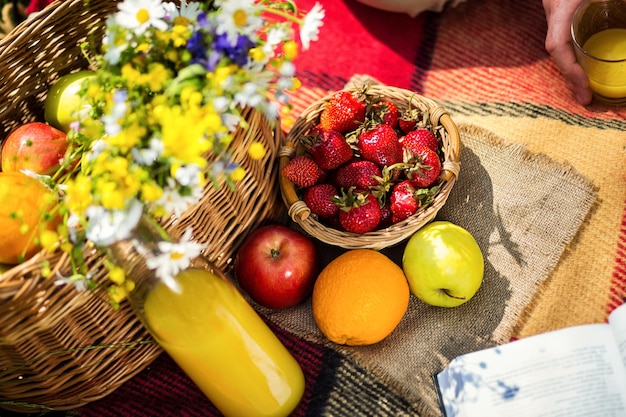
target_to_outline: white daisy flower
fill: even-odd
[[[322,21],[325,15],[325,11],[320,3],[316,3],[310,11],[305,15],[300,31],[300,37],[302,45],[305,50],[309,48],[310,42],[318,40],[319,29],[323,23]]]
[[[265,103],[261,110],[266,117],[271,120],[275,120],[279,118],[280,107],[279,103],[274,101],[270,101]],[[288,99],[286,95],[277,91],[276,95],[276,99],[281,102],[286,102]]]
[[[235,114],[224,112],[221,116],[223,126],[227,128],[229,132],[233,132],[239,127],[241,120],[240,116],[239,116]]]
[[[271,28],[268,32],[266,41],[262,48],[262,50],[266,57],[266,61],[275,55],[275,48],[286,39],[288,39],[288,34],[281,26]]]
[[[148,28],[153,27],[160,30],[167,30],[168,24],[164,19],[166,12],[160,0],[126,0],[118,4],[119,11],[115,16],[117,23],[121,26],[134,31],[138,35],[143,34]]]
[[[137,225],[143,213],[143,206],[138,200],[134,200],[125,210],[108,210],[101,206],[91,206],[86,209],[86,213],[89,223],[86,233],[88,239],[98,246],[108,246],[116,242],[130,237],[131,232]]]
[[[155,203],[155,205],[164,209],[168,215],[173,213],[177,216],[181,216],[190,206],[197,203],[202,196],[203,191],[203,187],[197,186],[192,186],[190,195],[182,195],[179,193],[177,185],[173,178],[168,178],[168,185],[164,187],[162,196]]]
[[[57,278],[54,282],[54,285],[58,286],[67,285],[74,285],[76,290],[80,292],[87,290],[87,281],[86,277],[74,275],[75,276],[66,277],[60,274],[58,270],[56,272]]]
[[[177,169],[175,173],[175,178],[177,182],[183,186],[194,186],[199,185],[199,180],[202,169],[198,165],[194,164],[187,164]]]
[[[85,157],[87,162],[95,160],[100,154],[108,149],[109,145],[107,141],[103,139],[96,139],[91,143],[90,148],[88,152]]]
[[[180,293],[181,289],[179,284],[175,279],[177,274],[189,267],[191,260],[200,255],[206,246],[191,240],[192,234],[192,228],[187,228],[185,232],[178,242],[172,242],[162,241],[158,243],[158,249],[160,254],[149,258],[146,262],[147,267],[154,270],[158,277],[162,279],[167,286],[174,291]]]
[[[260,94],[257,85],[251,82],[248,82],[243,85],[240,91],[236,92],[233,99],[243,107],[249,106],[254,107],[258,106],[260,103],[264,101],[264,96]]]
[[[141,165],[149,166],[153,165],[156,160],[164,153],[165,146],[161,139],[154,137],[150,139],[148,148],[140,148],[142,149],[134,148],[131,150],[133,157],[136,162]]]
[[[176,23],[177,18],[184,18],[190,23],[195,23],[197,20],[197,18],[201,11],[199,2],[194,2],[182,1],[179,8],[175,3],[169,2],[164,3],[163,6],[166,12],[166,17],[175,22]]]
[[[279,69],[280,76],[281,75],[285,77],[293,77],[295,74],[295,66],[292,62],[286,61],[284,61],[281,65]]]
[[[263,20],[260,16],[260,6],[254,3],[254,0],[225,0],[216,4],[221,8],[217,20],[216,34],[226,34],[227,38],[231,45],[236,45],[239,33],[255,40],[257,31],[263,26]]]
[[[112,31],[105,34],[103,41],[103,45],[105,52],[103,56],[104,59],[108,64],[113,66],[118,64],[123,51],[129,47],[128,39],[116,31]],[[106,21],[107,28],[115,25],[115,16],[109,16]]]
[[[119,122],[126,114],[128,106],[126,101],[129,94],[124,90],[118,90],[120,89],[114,91],[113,96],[113,105],[109,114],[103,115],[101,118],[104,124],[105,132],[108,136],[114,136],[120,133],[122,128]]]

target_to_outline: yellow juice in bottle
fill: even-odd
[[[145,315],[148,326],[159,343],[222,413],[227,416],[287,416],[295,409],[304,392],[304,377],[299,364],[232,284],[208,271],[196,269],[190,269],[179,274],[176,278],[183,290],[178,294],[161,282],[148,294],[144,305]]]
[[[626,29],[614,28],[606,29],[594,34],[584,43],[583,47],[589,54],[607,61],[620,61],[618,62],[607,62],[588,60],[588,64],[587,73],[589,77],[591,89],[600,95],[609,98],[616,99],[626,97]]]

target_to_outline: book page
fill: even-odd
[[[626,373],[610,327],[606,324],[592,324],[563,329],[523,339],[497,347],[467,354],[454,359],[447,368],[435,377],[447,417],[626,417]]]
[[[626,369],[626,304],[622,304],[622,305],[613,311],[609,317],[609,323],[612,327],[615,338],[617,341],[618,347],[622,358],[622,362],[624,366],[624,369]]]

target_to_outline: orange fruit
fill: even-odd
[[[355,249],[344,253],[330,262],[319,274],[315,284],[312,296],[312,307],[314,318],[319,328],[328,339],[338,344],[353,345],[367,345],[376,343],[384,339],[397,327],[407,310],[410,296],[409,286],[402,269],[384,254],[370,249]]]
[[[44,216],[51,211],[52,192],[38,180],[18,172],[0,172],[0,263],[9,264],[16,264],[33,256],[40,249],[36,242],[41,232],[47,228],[54,229],[56,222],[46,220]]]

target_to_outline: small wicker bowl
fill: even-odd
[[[368,95],[381,96],[392,101],[401,112],[409,107],[416,108],[429,115],[430,124],[438,131],[442,142],[443,156],[440,188],[430,205],[422,207],[411,217],[385,228],[362,234],[351,233],[333,228],[321,223],[301,199],[296,186],[281,174],[279,182],[283,200],[287,207],[289,216],[308,234],[325,243],[347,249],[369,248],[379,250],[402,242],[433,219],[446,202],[460,172],[460,137],[457,127],[445,109],[431,100],[406,89],[381,85],[370,85],[367,90]],[[336,93],[332,92],[318,100],[305,109],[286,136],[279,153],[279,163],[280,171],[297,154],[303,150],[299,140],[313,127],[319,123],[319,117],[329,99]],[[359,87],[342,90],[345,91],[357,91]]]

